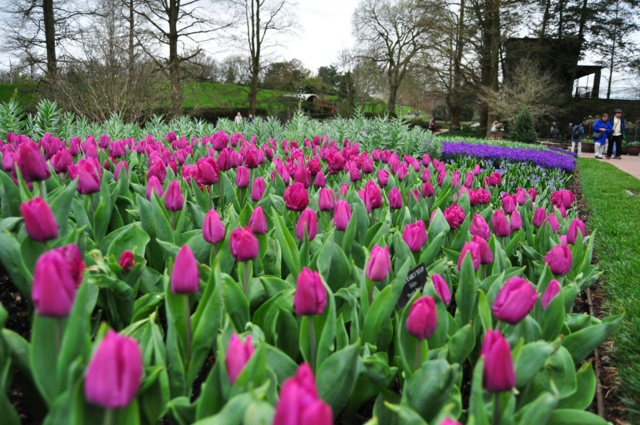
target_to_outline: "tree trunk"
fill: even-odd
[[[461,84],[462,76],[461,65],[464,48],[464,22],[465,0],[460,0],[460,11],[458,19],[456,47],[454,62],[453,77],[453,97],[450,108],[451,116],[451,129],[457,128],[461,128],[461,120],[462,104],[461,93],[462,89]]]
[[[257,99],[259,74],[260,68],[261,45],[262,41],[261,37],[260,18],[260,7],[261,3],[259,1],[251,0],[251,22],[247,22],[250,38],[251,70],[251,78],[249,96],[249,114],[255,115]]]
[[[551,1],[552,0],[546,0],[545,4],[545,8],[543,16],[542,26],[540,32],[540,38],[545,38],[547,25],[548,24]]]
[[[134,8],[134,0],[129,0],[128,4],[129,14],[128,22],[129,26],[129,38],[128,53],[129,67],[128,71],[129,75],[129,82],[130,86],[133,77],[134,65],[135,58],[134,57],[134,37],[135,31]]]
[[[563,37],[563,33],[564,15],[564,2],[565,1],[561,0],[559,2],[559,13],[558,34],[558,38],[560,41]]]
[[[578,38],[581,48],[584,40],[584,29],[586,24],[587,18],[587,16],[589,12],[587,8],[588,2],[588,0],[583,0],[583,3],[580,12],[580,17],[578,37]]]
[[[178,0],[171,0],[170,4],[168,20],[169,26],[169,72],[171,91],[171,103],[170,116],[174,118],[179,117],[182,112],[182,94],[180,72],[180,60],[178,54],[178,35],[177,26],[179,6]]]
[[[54,77],[57,73],[57,64],[55,38],[55,24],[53,4],[53,0],[43,0],[43,14],[47,62],[47,71],[48,77]]]
[[[399,87],[399,85],[395,84],[390,81],[389,88],[388,113],[392,114],[396,113],[395,109],[396,105],[397,94]]]

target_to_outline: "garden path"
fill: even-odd
[[[623,155],[621,160],[612,160],[602,159],[601,161],[610,163],[615,166],[619,169],[639,179],[640,179],[640,156],[635,156]],[[593,153],[584,153],[578,156],[581,158],[593,158]]]

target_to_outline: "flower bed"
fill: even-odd
[[[188,139],[169,132],[163,139],[70,138],[69,144],[47,134],[37,142],[12,134],[2,146],[0,257],[14,284],[33,307],[30,341],[5,328],[0,339],[0,363],[25,376],[30,410],[52,423],[160,423],[163,417],[173,423],[224,424],[312,424],[351,423],[356,416],[376,417],[370,423],[486,424],[606,423],[586,410],[593,398],[596,380],[591,364],[582,361],[617,328],[620,316],[600,320],[571,312],[576,296],[601,275],[591,261],[594,235],[585,236],[583,223],[575,217],[573,194],[561,187],[573,166],[551,154],[573,161],[571,157],[550,152],[446,143],[442,150],[455,161],[449,164],[429,157],[399,156],[387,150],[363,151],[357,143],[319,136],[299,141],[251,138],[218,130],[210,136]],[[3,417],[13,424],[17,415],[5,397],[11,380],[3,380],[0,395]],[[525,166],[474,162],[463,151],[479,158],[525,160]],[[8,313],[0,307],[0,328]],[[549,177],[558,190],[550,191]]]
[[[567,155],[553,151],[546,150],[514,148],[474,144],[459,142],[445,142],[442,148],[442,152],[445,157],[461,155],[494,160],[506,159],[517,162],[528,162],[548,168],[555,169],[561,169],[569,172],[573,172],[575,165],[575,159]]]

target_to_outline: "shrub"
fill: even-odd
[[[533,118],[528,108],[524,107],[516,118],[512,132],[510,133],[510,137],[515,141],[523,143],[537,143],[538,139],[534,125]]]

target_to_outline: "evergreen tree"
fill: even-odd
[[[533,118],[528,108],[525,106],[516,118],[513,129],[510,134],[512,140],[523,143],[537,143],[538,139],[537,134],[535,130]]]

